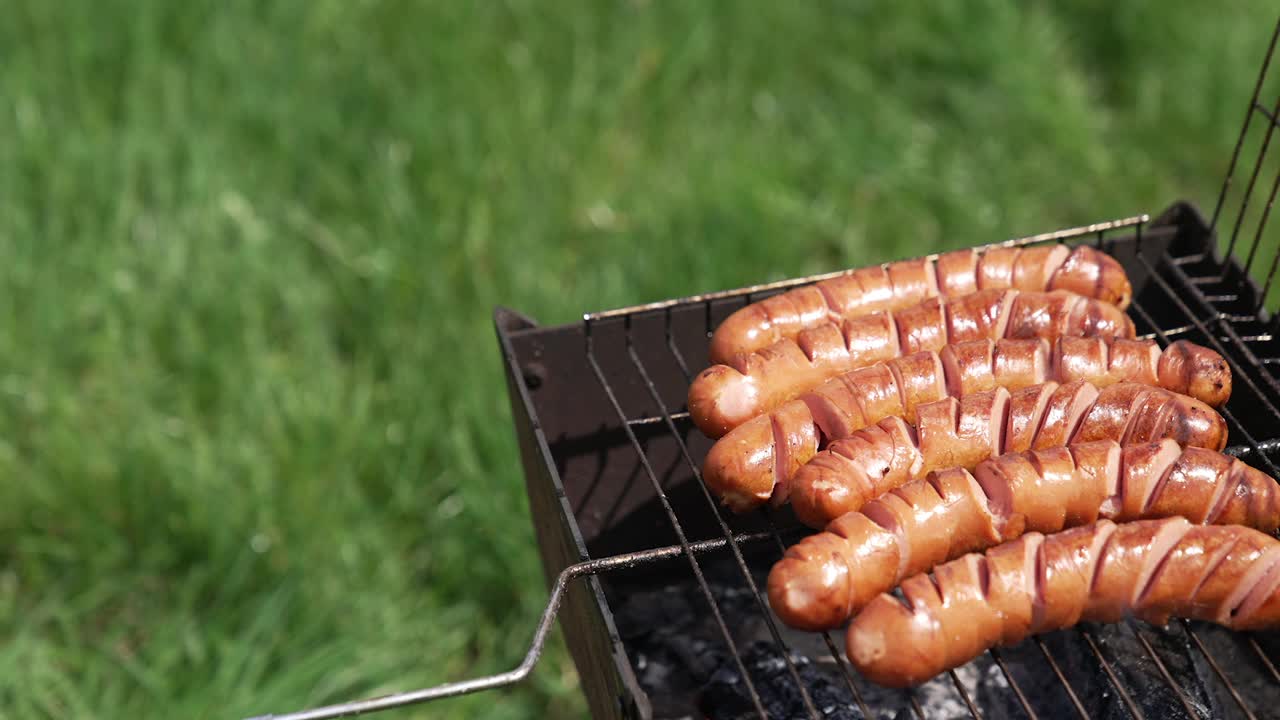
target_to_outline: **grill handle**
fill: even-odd
[[[510,671],[468,680],[446,683],[427,688],[281,714],[268,714],[251,717],[246,720],[325,720],[330,718],[347,717],[417,704],[515,684],[528,676],[542,654],[547,636],[560,608],[567,585],[575,578],[634,567],[680,556],[683,552],[702,553],[727,547],[728,541],[724,538],[691,543],[687,546],[675,545],[580,562],[566,567],[558,574],[546,606],[535,630],[530,647],[520,665]],[[737,535],[733,540],[740,543],[772,537],[766,533]]]

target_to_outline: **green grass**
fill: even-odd
[[[7,479],[0,519],[0,717],[222,718],[285,710],[499,671],[518,663],[545,598],[489,313],[500,302],[554,323],[582,312],[943,249],[1161,208],[1185,196],[1210,210],[1273,19],[1270,3],[1113,2],[752,4],[619,2],[442,4],[338,1],[9,3],[0,27],[0,471]],[[388,717],[564,718],[585,712],[560,640],[521,688],[453,701]]]

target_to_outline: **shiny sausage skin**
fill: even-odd
[[[1197,524],[1239,524],[1270,533],[1280,529],[1280,488],[1271,477],[1235,458],[1205,448],[1180,448],[1174,440],[1123,446],[1108,440],[1005,455],[979,463],[972,473],[962,468],[948,468],[902,486],[831,522],[824,531],[792,546],[772,569],[767,584],[773,610],[787,625],[808,631],[837,628],[880,593],[890,591],[905,577],[930,570],[936,565],[1031,532],[1052,533],[1104,519],[1120,522],[1178,516]]]
[[[962,396],[999,387],[1016,390],[1049,380],[1084,381],[1105,385],[1119,381],[1166,382],[1173,391],[1189,387],[1230,387],[1230,374],[1216,354],[1183,341],[1156,356],[1157,346],[1146,341],[1113,341],[1109,344],[1097,339],[1061,338],[1053,348],[1038,340],[975,341],[946,346],[941,353],[918,353],[841,375],[772,411],[741,424],[716,442],[704,460],[703,475],[709,486],[728,506],[739,512],[760,505],[771,497],[781,502],[787,495],[775,493],[775,486],[789,482],[795,469],[813,459],[822,444],[842,439],[895,414],[914,424],[917,406],[949,396]],[[1048,403],[1047,394],[1014,397],[1009,432],[1018,437],[1041,426],[1024,427],[1032,418],[1057,417],[1066,409],[1058,406],[1024,407],[1027,403]],[[1218,372],[1228,372],[1226,382],[1202,379],[1206,373],[1216,377]],[[1053,431],[1064,427],[1050,423],[1046,427],[1045,447]],[[1214,356],[1198,363],[1185,361],[1206,353]]]
[[[1280,541],[1258,530],[1239,526],[1197,526],[1179,517],[1117,524],[1107,520],[1050,535],[1032,533],[979,554],[970,554],[935,568],[931,577],[920,573],[901,583],[905,603],[885,592],[875,598],[854,618],[847,631],[847,654],[856,669],[873,682],[889,687],[907,687],[963,664],[994,646],[1015,644],[1031,635],[1067,628],[1078,622],[1116,622],[1130,615],[1161,626],[1174,616],[1213,622],[1239,631],[1280,628]]]
[[[1069,249],[1063,244],[1021,248],[994,248],[981,253],[972,249],[943,254],[934,261],[921,258],[854,270],[812,285],[799,287],[739,309],[723,321],[713,334],[710,347],[711,363],[729,363],[735,356],[763,349],[781,340],[795,338],[801,331],[826,323],[886,310],[891,311],[907,307],[932,297],[956,297],[982,290],[1069,291],[1108,303],[1124,310],[1132,297],[1132,288],[1122,267],[1111,257],[1087,245]]]
[[[1112,305],[1062,291],[1046,293],[991,290],[947,300],[931,298],[918,305],[893,312],[886,311],[849,319],[839,324],[825,323],[803,331],[794,339],[784,339],[760,351],[737,356],[728,364],[718,364],[704,370],[690,383],[688,406],[693,421],[708,437],[717,438],[751,418],[771,410],[838,374],[920,351],[940,350],[949,343],[1008,338],[1043,338],[1051,340],[1064,336],[1131,338],[1135,333],[1131,319]],[[1189,371],[1215,359],[1225,366],[1218,355],[1204,348],[1183,359]],[[1105,369],[1109,353],[1105,348],[1092,350]],[[1172,370],[1170,375],[1178,375],[1181,367]]]
[[[1015,365],[1039,378],[1023,384],[1055,379],[1061,382],[1085,380],[1101,386],[1110,382],[1129,381],[1161,386],[1194,397],[1216,408],[1224,404],[1231,394],[1232,376],[1228,364],[1219,353],[1184,340],[1175,341],[1162,353],[1154,341],[1072,336],[1058,336],[1043,357],[1028,349],[1038,345],[1033,341],[998,341],[993,349],[987,349],[984,359],[999,366],[993,369],[969,363],[956,368],[962,372],[976,372],[988,376],[1001,371],[1012,372]],[[809,355],[787,341],[749,357],[741,370],[726,366],[715,366],[702,372],[691,385],[687,400],[692,421],[709,437],[718,438],[752,418],[769,411],[840,374],[833,371],[832,353],[816,353],[821,362],[809,362]],[[949,352],[968,361],[990,345],[977,340],[939,348],[944,355]],[[877,353],[862,353],[855,365],[866,366]],[[882,354],[891,359],[898,357],[896,349]],[[874,320],[876,316],[868,316],[859,320]],[[999,383],[1014,390],[1014,385]]]
[[[940,353],[924,352],[842,375],[767,414],[744,422],[714,444],[703,462],[703,479],[724,504],[741,513],[770,500],[780,504],[789,498],[792,476],[804,465],[804,473],[824,475],[806,479],[805,488],[832,487],[829,497],[807,496],[795,510],[816,529],[851,509],[852,497],[840,485],[850,464],[830,457],[849,454],[851,446],[868,443],[873,438],[915,448],[915,425],[922,407],[948,395],[967,395],[993,387],[1015,387],[1015,394],[1005,396],[1000,409],[991,406],[997,396],[962,403],[963,413],[946,405],[929,409],[923,448],[946,448],[946,426],[955,412],[964,417],[952,432],[966,439],[980,413],[988,413],[989,423],[1005,423],[996,451],[1028,450],[1033,436],[1042,448],[1064,444],[1074,425],[1062,424],[1062,416],[1093,400],[1098,388],[1071,382],[1061,389],[1055,384],[1026,384],[1037,379],[1037,351],[996,356],[988,363],[981,346]],[[1134,418],[1134,437],[1160,438],[1166,429],[1146,426],[1181,420],[1183,434],[1214,433],[1225,439],[1224,423],[1207,405],[1186,397],[1180,411]],[[1129,396],[1119,397],[1111,390],[1107,404],[1097,407],[1092,426],[1079,431],[1096,435],[1083,439],[1122,438],[1114,426],[1130,410],[1145,409],[1138,401],[1180,395],[1149,395],[1140,384],[1124,383]],[[831,505],[826,512],[800,506],[808,499]],[[942,455],[936,455],[934,468],[945,468]],[[1116,379],[1109,374],[1094,378],[1104,383]],[[899,425],[887,420],[894,416],[909,420]],[[859,442],[840,444],[861,432]],[[1081,373],[1077,368],[1064,370],[1067,376]],[[958,437],[952,446],[963,445]]]
[[[1107,439],[1131,445],[1168,438],[1182,445],[1220,450],[1225,446],[1227,430],[1224,419],[1202,402],[1164,389],[1128,383],[1115,384],[1099,390],[1083,381],[1065,384],[1048,383],[1027,387],[1011,394],[1002,388],[918,406],[914,426],[894,417],[834,442],[819,452],[774,493],[775,503],[789,499],[799,520],[819,529],[844,513],[859,510],[866,503],[933,470],[951,467],[974,468],[983,460],[1003,454]],[[891,446],[895,463],[884,462]]]

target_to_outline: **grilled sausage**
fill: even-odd
[[[1226,422],[1212,409],[1197,400],[1166,390],[1129,383],[1116,384],[1099,390],[1088,383],[1045,383],[1008,393],[1003,388],[919,406],[914,426],[894,416],[836,442],[817,454],[773,494],[776,503],[789,499],[799,520],[819,529],[842,514],[860,509],[867,502],[933,470],[951,467],[974,468],[980,461],[1008,452],[1016,452],[1110,439],[1127,444],[1170,438],[1182,445],[1222,450],[1226,441]]]
[[[790,548],[773,568],[768,579],[769,602],[780,619],[794,627],[811,631],[839,627],[874,597],[897,586],[901,580],[969,552],[979,551],[1029,532],[1052,533],[1094,522],[1100,517],[1118,522],[1180,516],[1198,524],[1240,524],[1270,533],[1280,528],[1280,490],[1272,478],[1239,460],[1208,449],[1179,447],[1175,441],[1167,439],[1157,442],[1123,446],[1108,440],[1005,455],[979,463],[972,473],[962,468],[948,468],[904,485],[831,522],[824,532],[810,536]]]
[[[1144,341],[1114,341],[1109,345],[1099,340],[1063,337],[1052,350],[1039,340],[974,341],[945,347],[941,353],[918,353],[841,375],[771,412],[745,422],[721,438],[708,453],[702,470],[708,484],[732,509],[745,510],[767,501],[777,482],[786,480],[817,453],[820,443],[842,439],[885,418],[898,414],[913,423],[918,404],[999,387],[1015,390],[1048,380],[1085,381],[1101,385],[1122,381],[1161,384],[1172,390],[1221,387],[1230,390],[1230,372],[1218,354],[1181,341],[1156,357],[1157,346]],[[1027,417],[1025,413],[1014,416],[1015,423]],[[1203,358],[1193,363],[1185,358]]]
[[[890,687],[910,686],[965,663],[993,646],[1014,644],[1031,635],[1067,628],[1080,621],[1115,622],[1129,615],[1162,626],[1172,616],[1209,621],[1237,630],[1259,630],[1280,627],[1280,541],[1258,530],[1237,526],[1196,526],[1181,517],[1116,524],[1106,520],[1052,535],[1033,533],[980,554],[972,554],[936,567],[932,577],[922,574],[909,577],[901,586],[905,603],[886,593],[879,595],[852,620],[847,635],[847,653],[854,666],[871,681]]]
[[[1048,293],[1005,291],[986,291],[948,300],[931,298],[918,305],[894,312],[885,311],[806,329],[795,339],[784,339],[758,352],[738,356],[729,364],[715,365],[701,372],[690,385],[687,404],[693,420],[708,437],[717,438],[743,422],[772,409],[840,373],[921,351],[940,350],[949,343],[1010,338],[1081,336],[1108,338],[1131,338],[1135,332],[1132,320],[1114,306],[1062,291]],[[1100,365],[1104,373],[1110,356],[1105,345],[1066,351],[1082,365]],[[1225,367],[1218,354],[1205,350],[1184,359],[1188,365],[1215,361]],[[1121,351],[1141,352],[1122,345]],[[1171,368],[1172,375],[1182,368]]]
[[[1063,244],[1022,248],[993,248],[981,253],[971,249],[944,254],[931,261],[925,257],[855,270],[808,286],[799,287],[742,308],[725,319],[713,334],[710,347],[711,363],[728,363],[737,355],[761,350],[783,339],[794,338],[802,331],[826,323],[878,311],[903,309],[932,297],[956,297],[982,290],[1014,289],[1028,291],[1065,290],[1109,303],[1123,310],[1131,300],[1132,288],[1122,267],[1111,257],[1091,247],[1079,246],[1070,250]]]

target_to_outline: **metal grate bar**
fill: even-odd
[[[963,686],[954,670],[950,670],[948,673],[952,682],[973,718],[979,720],[983,717],[974,704],[968,693]]]
[[[624,319],[626,346],[631,363],[638,372],[652,399],[662,412],[668,431],[676,442],[685,461],[692,472],[725,538],[732,539],[732,533],[709,490],[703,481],[699,468],[693,460],[683,439],[678,431],[656,386],[635,349],[632,334],[632,315],[627,315]],[[820,717],[805,684],[801,679],[792,659],[790,651],[747,565],[740,547],[730,541],[730,546],[736,562],[759,608],[771,635],[781,650],[786,664],[810,716],[816,719]],[[678,528],[679,522],[673,513],[672,521]]]
[[[631,427],[655,424],[665,422],[666,417],[660,416],[645,416],[645,417],[627,420],[627,425]],[[687,411],[669,413],[672,420],[687,421],[690,416]]]
[[[1267,130],[1241,201],[1240,207],[1230,237],[1225,255],[1228,259],[1233,256],[1239,233],[1245,219],[1257,180],[1263,166],[1276,127],[1275,123],[1268,122]],[[1225,278],[1229,268],[1229,264],[1224,264],[1222,277]],[[1280,113],[1280,97],[1278,97],[1275,112]]]
[[[1236,703],[1250,720],[1256,720],[1256,717],[1230,681],[1206,646],[1195,632],[1189,621],[1182,619],[1181,623],[1185,631],[1199,651],[1203,654],[1213,671],[1223,683]]]
[[[1280,673],[1266,654],[1258,644],[1252,635],[1248,635],[1247,639],[1253,650],[1263,662],[1270,672],[1271,676],[1275,679],[1277,683],[1280,683]]]
[[[1254,309],[1255,315],[1264,309],[1266,298],[1268,297],[1277,273],[1277,269],[1280,269],[1280,252],[1276,252],[1273,256],[1271,264],[1268,270],[1265,282],[1256,302]],[[1280,180],[1280,175],[1277,179]]]
[[[1142,720],[1144,715],[1133,700],[1108,662],[1102,654],[1092,634],[1083,627],[1076,626],[1076,631],[1083,637],[1102,669],[1124,704],[1132,717]]]
[[[1129,623],[1130,630],[1142,646],[1145,652],[1153,661],[1164,682],[1176,692],[1178,699],[1186,711],[1189,718],[1198,717],[1192,704],[1178,683],[1174,681],[1166,666],[1148,640],[1133,624]]]
[[[664,313],[664,335],[667,348],[675,359],[687,383],[691,381],[693,376],[683,354],[675,342],[671,329],[672,319],[671,308],[667,308]],[[704,314],[708,335],[710,332],[711,302],[706,300]],[[682,414],[687,417],[688,412],[672,414],[673,418],[677,414]]]
[[[1024,712],[1030,720],[1038,720],[1038,715],[1031,706],[1026,696],[1019,683],[1015,680],[1004,659],[999,647],[994,647],[988,652],[1009,683]]]
[[[1241,375],[1250,388],[1268,407],[1274,418],[1280,421],[1280,410],[1270,396],[1263,392],[1254,377],[1244,372],[1242,366],[1228,355],[1223,342],[1227,342],[1244,353],[1255,365],[1262,365],[1248,345],[1250,338],[1240,336],[1230,322],[1250,322],[1260,320],[1257,316],[1240,317],[1217,312],[1208,320],[1215,322],[1226,336],[1225,340],[1210,332],[1204,321],[1200,319],[1191,311],[1183,300],[1164,278],[1157,277],[1156,281],[1185,315],[1191,319],[1197,328],[1234,367],[1239,369],[1236,374]],[[1270,373],[1262,373],[1261,377],[1273,393],[1280,396],[1280,383]],[[1209,299],[1193,289],[1203,304],[1212,310],[1213,306]],[[1263,335],[1251,338],[1260,341],[1270,337]],[[1150,264],[1145,258],[1138,258],[1150,268]]]
[[[1280,125],[1280,121],[1274,113],[1270,111],[1263,105],[1259,102],[1255,102],[1253,105],[1253,109],[1263,115],[1271,124]]]
[[[1244,457],[1256,454],[1259,452],[1267,453],[1280,450],[1280,439],[1270,439],[1261,441],[1251,445],[1235,445],[1227,447],[1223,451],[1224,454],[1231,455],[1235,457]]]
[[[1052,671],[1065,689],[1072,704],[1075,708],[1079,716],[1085,720],[1089,720],[1089,715],[1055,659],[1053,657],[1041,636],[1032,636],[1035,643],[1050,666]]]
[[[760,718],[768,720],[762,701],[741,658],[740,653],[725,622],[703,573],[700,564],[690,550],[690,544],[661,484],[633,430],[626,422],[626,416],[611,385],[608,381],[595,356],[591,320],[588,316],[584,321],[585,351],[586,357],[617,415],[653,487],[656,496],[669,519],[699,585],[709,604],[713,617],[737,666],[752,702]]]
[[[824,631],[821,634],[829,652],[841,669],[843,675],[854,696],[855,701],[864,717],[871,717],[871,712],[864,699],[861,692],[856,686],[851,669],[834,643],[829,632]]]

